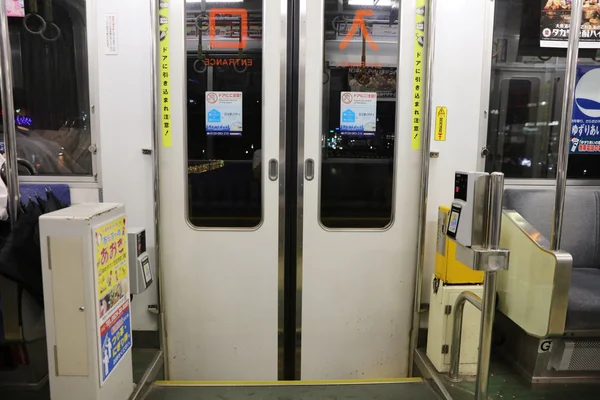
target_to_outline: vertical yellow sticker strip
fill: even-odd
[[[160,109],[161,117],[162,145],[165,147],[172,147],[172,127],[170,103],[170,71],[169,48],[168,21],[169,7],[168,0],[154,0],[159,2],[159,11],[160,57],[159,63],[160,79],[159,92],[160,90]]]
[[[446,137],[447,115],[447,107],[436,107],[436,117],[435,134],[434,141],[446,141]]]
[[[422,104],[423,96],[424,44],[425,32],[424,34],[425,22],[425,0],[417,0],[416,16],[415,37],[414,77],[413,88],[413,105],[411,139],[413,150],[421,150],[421,132],[423,112]]]

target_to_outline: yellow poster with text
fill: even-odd
[[[159,92],[160,100],[159,104],[161,119],[162,143],[164,147],[172,147],[172,125],[170,103],[170,65],[169,42],[169,25],[168,21],[169,15],[169,7],[168,0],[159,0],[159,38],[160,42],[159,61],[160,81]]]
[[[434,141],[446,141],[447,112],[448,113],[447,107],[436,107],[436,115],[435,132]]]
[[[415,35],[415,47],[413,77],[413,97],[412,102],[413,106],[412,119],[411,142],[413,150],[421,150],[421,141],[423,114],[423,89],[424,63],[425,17],[425,0],[417,0]]]
[[[113,309],[124,298],[129,299],[129,278],[127,248],[126,219],[125,216],[121,216],[95,229],[94,234],[96,278],[99,313],[101,319]]]

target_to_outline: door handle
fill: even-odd
[[[275,182],[278,178],[278,161],[275,159],[270,159],[269,161],[268,174],[270,180]]]
[[[305,179],[308,181],[312,181],[314,178],[314,160],[309,158],[305,160]]]

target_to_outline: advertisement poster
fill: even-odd
[[[97,302],[97,312],[99,334],[100,378],[101,386],[107,380],[119,363],[131,348],[132,341],[131,334],[129,277],[127,251],[126,218],[122,216],[94,229],[94,256]]]
[[[540,47],[567,48],[570,26],[571,0],[542,0],[542,4],[540,30]],[[580,39],[579,48],[595,49],[600,48],[600,2],[597,0],[584,0],[583,5],[583,11],[582,24],[579,28]]]
[[[376,127],[376,119],[377,93],[369,92],[362,93],[350,92],[341,92],[340,131],[341,135],[367,136],[371,136],[375,135]]]
[[[7,16],[10,17],[25,17],[25,15],[24,0],[6,0],[6,4]]]
[[[591,65],[586,66],[578,66],[576,79],[575,96],[572,121],[571,126],[571,144],[570,153],[581,154],[600,154],[600,67]]]
[[[206,92],[205,96],[206,112],[206,131],[208,136],[241,136],[243,131],[243,116],[242,112],[243,104],[243,99],[242,92]]]
[[[348,76],[349,85],[352,92],[376,92],[378,98],[396,98],[396,68],[370,68],[366,69],[350,68]]]

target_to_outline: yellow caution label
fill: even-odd
[[[423,93],[423,70],[425,30],[425,0],[416,0],[416,7],[415,45],[413,94],[413,104],[411,140],[413,150],[421,150],[421,134],[423,109],[422,105]]]
[[[435,133],[434,140],[437,141],[446,141],[447,112],[447,107],[436,107]]]
[[[159,87],[160,95],[160,111],[161,119],[162,145],[165,147],[172,147],[172,126],[170,102],[170,71],[168,23],[169,5],[168,0],[160,0],[159,5],[159,15],[160,55],[159,65],[160,77],[160,83]]]

